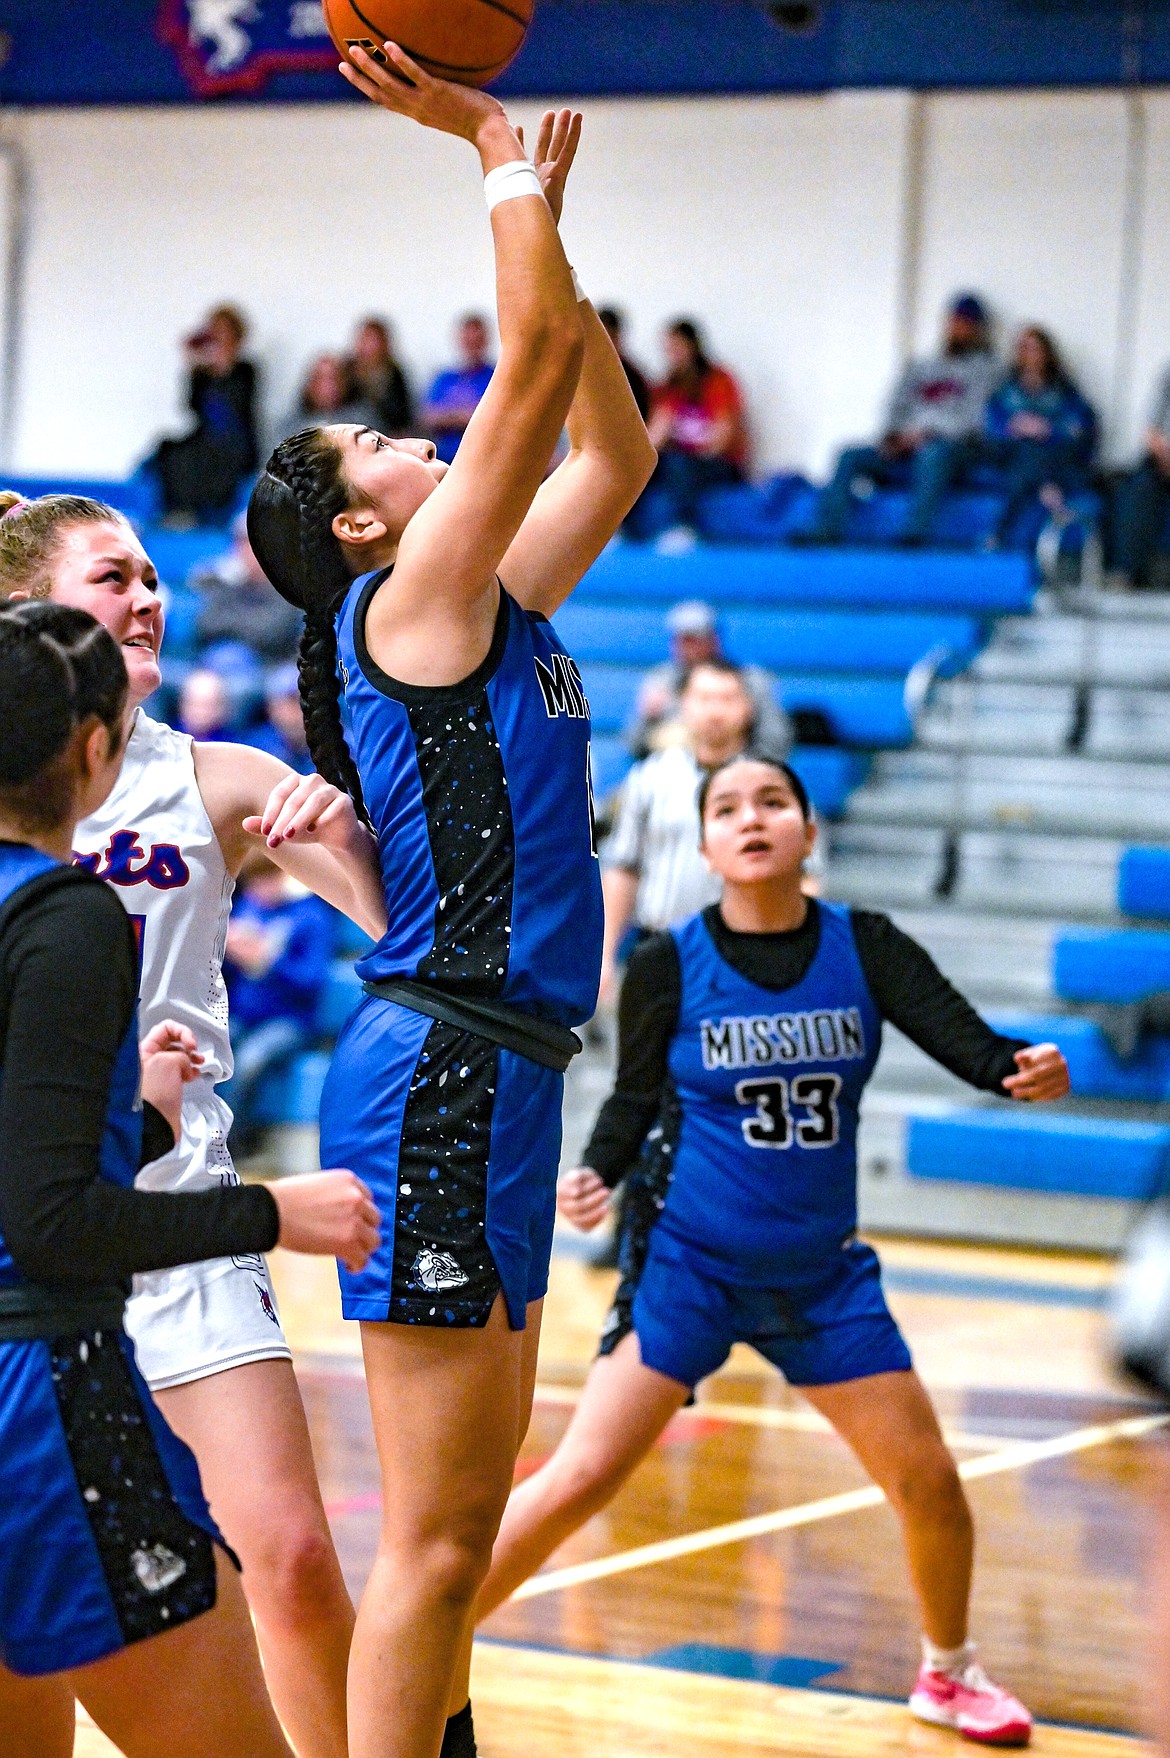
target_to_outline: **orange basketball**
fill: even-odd
[[[353,46],[361,46],[376,59],[384,57],[382,45],[386,40],[396,42],[416,61],[435,76],[470,86],[483,86],[500,74],[522,47],[531,21],[535,0],[324,0],[325,17],[333,40],[344,57]]]

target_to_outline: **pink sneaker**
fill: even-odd
[[[1029,1743],[1032,1730],[1032,1716],[1018,1700],[991,1681],[978,1663],[971,1661],[959,1675],[933,1671],[923,1664],[909,1702],[910,1710],[919,1720],[955,1729],[968,1739],[989,1745],[1021,1747]]]

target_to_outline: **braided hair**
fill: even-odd
[[[64,822],[73,802],[74,778],[68,752],[75,730],[94,719],[107,728],[114,753],[121,747],[128,680],[121,652],[107,631],[84,610],[42,601],[26,601],[0,610],[0,809],[28,832],[52,831]]]
[[[283,441],[272,454],[252,494],[247,513],[248,537],[263,571],[279,593],[306,615],[298,660],[299,690],[309,749],[317,772],[351,796],[359,815],[368,822],[359,773],[343,733],[337,677],[336,612],[352,580],[341,546],[332,529],[334,519],[350,505],[352,492],[344,472],[341,451],[321,428],[308,428]]]

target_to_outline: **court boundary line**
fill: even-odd
[[[877,1506],[886,1500],[883,1492],[874,1485],[663,1540],[533,1576],[517,1588],[507,1603],[515,1603],[693,1555]],[[969,1481],[1026,1468],[1034,1464],[1127,1439],[1140,1439],[1170,1423],[1168,1414],[1123,1419],[1076,1430],[1041,1441],[1015,1443],[996,1452],[958,1463],[959,1477]]]

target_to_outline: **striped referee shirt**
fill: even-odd
[[[723,882],[709,871],[700,853],[697,794],[704,772],[689,749],[675,746],[651,755],[630,772],[622,791],[617,820],[603,851],[604,865],[637,873],[639,882],[634,912],[635,925],[645,930],[659,931],[682,921],[720,898]]]

